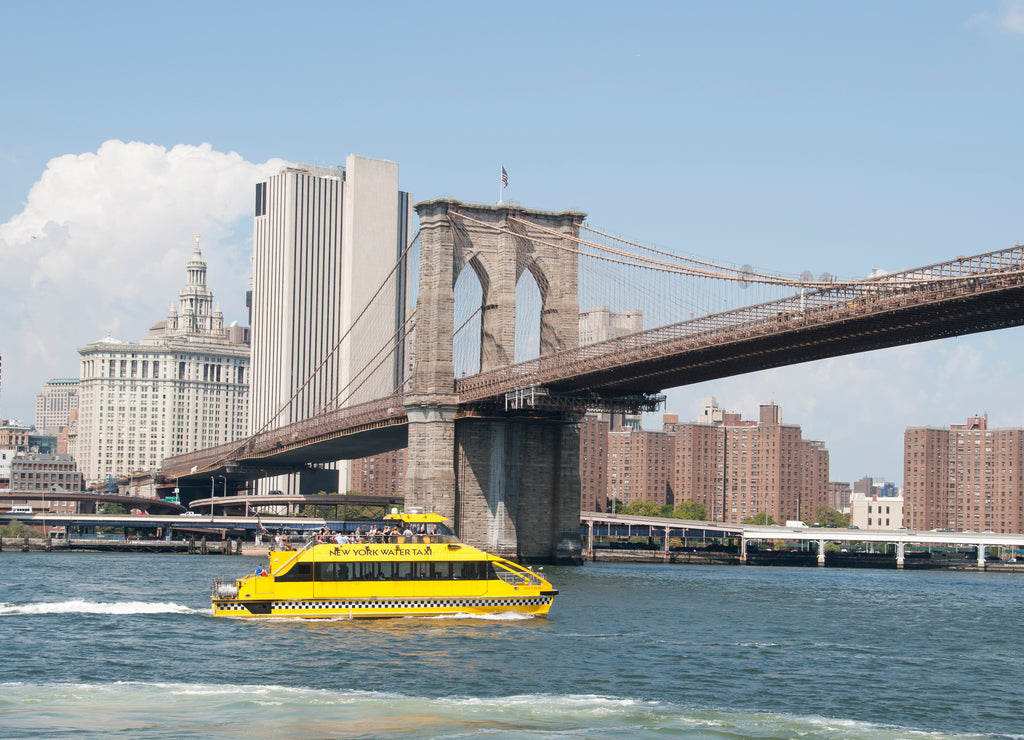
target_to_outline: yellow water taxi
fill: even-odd
[[[215,580],[212,597],[213,615],[238,618],[358,618],[414,616],[477,615],[511,612],[545,616],[558,592],[545,578],[515,563],[462,543],[451,531],[448,520],[434,513],[393,513],[385,517],[385,527],[313,538],[296,551],[281,541],[270,548],[268,572],[230,580]]]

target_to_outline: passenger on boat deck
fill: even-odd
[[[261,563],[255,570],[254,575],[259,576],[266,576],[267,572]]]
[[[375,523],[371,525],[367,533],[367,537],[370,542],[377,542],[380,535],[380,533]]]
[[[405,528],[402,532],[402,536],[406,538],[410,538],[414,537],[412,529],[407,524]]]
[[[345,535],[341,532],[338,532],[334,538],[336,544],[340,545],[349,543],[350,539]]]
[[[283,541],[281,533],[278,531],[274,536],[273,540],[275,545],[276,549],[280,550],[283,549]]]
[[[353,541],[358,542],[362,542],[364,538],[364,529],[360,524],[355,531]]]

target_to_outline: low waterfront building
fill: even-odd
[[[850,525],[867,530],[885,530],[894,531],[903,527],[903,509],[904,499],[898,496],[867,495],[857,491],[850,497]]]
[[[9,488],[11,475],[11,468],[12,462],[18,453],[12,449],[4,449],[0,448],[0,489],[4,489]]]
[[[79,493],[84,491],[84,479],[74,460],[67,455],[45,454],[23,454],[15,457],[11,462],[10,492],[12,496],[25,495],[25,503],[37,506],[44,506],[49,513],[78,513],[78,503],[69,501],[46,501],[46,495],[60,492]],[[40,504],[40,496],[45,503]]]
[[[29,436],[32,430],[31,428],[15,420],[0,420],[0,449],[6,449],[27,452],[29,449]]]

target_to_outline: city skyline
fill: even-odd
[[[510,178],[502,197],[534,208],[584,210],[595,225],[659,247],[770,271],[864,277],[874,268],[896,270],[1005,247],[1024,238],[1016,218],[1024,188],[1017,175],[1024,148],[1016,126],[1022,106],[1017,72],[1024,50],[1024,6],[1021,2],[913,3],[832,8],[808,4],[679,7],[651,2],[633,17],[600,5],[526,6],[513,18],[490,8],[444,14],[417,7],[299,10],[286,17],[269,5],[254,4],[245,16],[186,3],[172,19],[149,10],[66,9],[56,16],[36,7],[14,8],[2,36],[6,66],[22,70],[10,81],[8,118],[0,135],[0,287],[7,299],[0,311],[0,354],[4,355],[0,416],[31,423],[35,399],[47,379],[77,376],[77,348],[107,336],[133,342],[173,301],[194,233],[200,233],[226,323],[247,323],[244,304],[252,253],[252,187],[288,161],[336,166],[350,153],[395,161],[401,168],[400,186],[418,201],[446,194],[468,201],[494,202],[502,165]],[[866,474],[901,482],[903,431],[988,412],[993,427],[1024,427],[1024,391],[1016,387],[1021,328],[784,368],[670,391],[668,409],[692,418],[709,395],[746,415],[772,400],[831,450],[834,480],[855,480]],[[252,51],[284,40],[308,51],[300,66],[285,62],[253,74]],[[331,75],[337,28],[346,28],[344,56],[363,62],[359,78]],[[311,105],[270,107],[275,87]],[[47,62],[23,66],[42,51]]]

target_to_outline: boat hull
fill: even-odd
[[[356,599],[241,599],[213,600],[214,615],[241,619],[262,618],[347,619],[364,618],[413,617],[430,617],[464,615],[484,615],[506,613],[516,613],[546,617],[553,600],[553,595],[524,595],[520,596],[485,597],[407,598]]]

